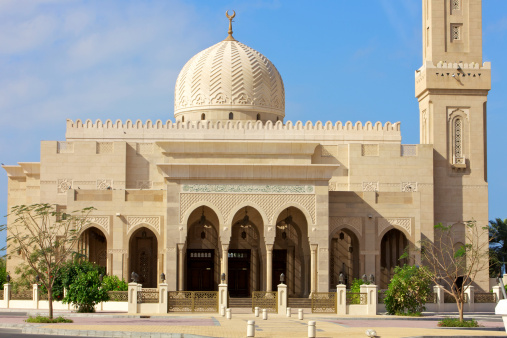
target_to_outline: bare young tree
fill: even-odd
[[[87,225],[87,217],[94,208],[90,207],[67,214],[58,210],[55,205],[47,204],[34,204],[30,205],[21,205],[12,207],[11,212],[8,216],[10,220],[8,225],[3,225],[0,230],[7,230],[7,258],[18,256],[23,258],[26,263],[40,278],[41,283],[48,289],[49,310],[49,317],[53,319],[53,299],[52,290],[58,270],[75,251],[77,242],[82,229]]]
[[[461,323],[463,320],[463,307],[466,302],[465,293],[465,289],[472,284],[479,272],[488,271],[489,267],[489,250],[488,227],[483,227],[477,226],[476,221],[467,221],[462,229],[463,224],[457,224],[446,226],[440,224],[434,225],[434,240],[424,239],[420,242],[421,246],[421,252],[422,264],[428,267],[428,272],[435,284],[444,286],[444,292],[453,296],[456,302]],[[461,234],[461,238],[457,238],[456,234]],[[461,239],[464,243],[460,242]]]

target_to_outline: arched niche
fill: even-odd
[[[308,224],[306,214],[298,208],[290,206],[279,213],[277,217],[275,226],[276,232],[273,248],[272,277],[272,284],[274,289],[280,282],[280,276],[283,272],[285,276],[285,283],[288,288],[288,295],[292,297],[307,297],[310,292],[310,261],[311,257],[308,236]]]
[[[355,232],[346,227],[342,227],[333,233],[330,239],[329,269],[330,283],[330,287],[333,288],[339,283],[339,278],[340,274],[343,274],[344,281],[349,289],[354,279],[360,278],[360,259],[359,255],[360,251],[359,241]]]
[[[402,266],[408,262],[407,258],[401,259],[400,258],[404,253],[407,248],[408,244],[407,238],[403,232],[397,229],[391,229],[384,234],[381,241],[380,273],[381,273],[379,285],[381,289],[386,289],[390,281],[394,274],[394,270],[396,266]]]
[[[228,278],[229,294],[233,297],[250,297],[252,292],[260,290],[265,287],[264,276],[265,246],[263,232],[264,228],[263,215],[256,208],[246,205],[237,210],[232,219],[228,256]]]
[[[89,226],[82,232],[79,238],[77,245],[77,249],[79,253],[85,256],[87,260],[96,264],[104,268],[104,271],[107,271],[107,238],[103,231],[98,228],[94,226]]]
[[[212,208],[202,205],[197,207],[190,213],[187,223],[186,252],[184,260],[185,268],[185,280],[186,290],[191,291],[209,291],[218,290],[218,285],[220,282],[220,259],[221,255],[219,233],[219,219],[217,214]]]
[[[158,284],[158,241],[154,232],[147,227],[143,226],[133,232],[129,239],[129,277],[133,271],[139,275],[139,283],[143,285],[144,288],[157,288]]]

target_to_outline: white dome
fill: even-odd
[[[253,120],[272,121],[283,120],[285,113],[285,96],[282,78],[276,68],[265,56],[253,49],[235,40],[230,37],[198,53],[188,61],[179,74],[175,88],[175,116],[177,121],[208,120]]]

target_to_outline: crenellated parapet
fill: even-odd
[[[67,120],[66,140],[114,139],[137,140],[142,139],[157,140],[190,138],[195,139],[263,139],[267,136],[275,140],[291,139],[320,140],[364,140],[401,142],[400,122],[393,123],[369,122],[363,124],[359,122],[353,123],[349,121],[345,123],[339,122],[333,123],[329,121],[325,123],[318,121],[314,124],[310,121],[304,123],[300,121],[294,123],[290,121],[284,123],[280,122],[244,121],[200,121],[174,122],[169,120],[165,122],[158,120],[153,123],[150,119],[144,123],[139,120],[134,122],[130,120],[123,122],[119,120],[115,122],[108,120],[104,122],[96,120],[94,124],[91,120],[82,121],[78,119],[77,121]]]

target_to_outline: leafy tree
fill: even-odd
[[[496,262],[493,261],[492,267],[499,267],[494,271],[498,275],[501,270],[502,265],[507,273],[507,219],[496,218],[496,220],[489,220],[490,227],[489,225],[490,249],[492,254],[491,257],[496,258]]]
[[[425,310],[425,304],[427,300],[432,294],[430,273],[427,267],[420,267],[409,265],[404,265],[403,267],[395,266],[394,274],[385,293],[385,297],[384,301],[388,314],[414,314],[419,313]]]
[[[103,288],[99,278],[99,272],[96,270],[91,270],[86,272],[78,271],[78,274],[69,287],[67,294],[63,299],[63,303],[69,303],[78,308],[78,312],[95,312],[94,306],[98,303],[110,300],[106,290]]]
[[[5,258],[1,257],[0,258],[0,290],[3,290],[4,286],[4,285],[6,282],[7,271],[6,270],[6,262]]]
[[[49,316],[53,319],[53,288],[56,278],[56,273],[69,257],[75,248],[81,231],[87,223],[87,216],[94,209],[90,207],[67,214],[57,210],[55,205],[45,204],[15,205],[8,216],[8,227],[3,225],[0,230],[7,230],[7,257],[17,256],[23,258],[26,263],[40,278],[40,282],[48,290],[49,308]]]
[[[113,275],[114,276],[108,276],[104,277],[103,282],[103,288],[107,291],[128,291],[128,283],[122,279],[121,281],[117,276]]]
[[[469,221],[464,224],[464,236],[465,244],[459,244],[455,242],[455,234],[461,231],[458,224],[447,226],[440,224],[435,225],[434,240],[424,239],[420,242],[421,246],[421,256],[426,267],[427,265],[427,276],[432,279],[435,284],[439,284],[444,286],[444,292],[451,295],[455,298],[461,322],[463,322],[463,309],[465,302],[465,290],[472,284],[479,272],[488,271],[489,265],[489,254],[488,227],[478,227],[475,221]]]

